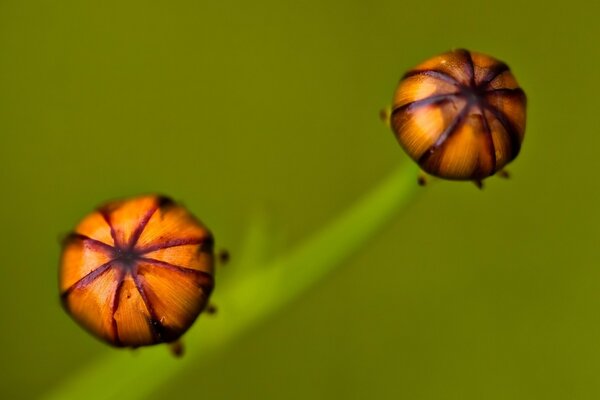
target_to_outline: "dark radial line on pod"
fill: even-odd
[[[147,296],[146,290],[143,286],[136,271],[135,270],[132,274],[133,281],[148,311],[151,320],[147,320],[149,328],[157,342],[162,342],[165,333],[165,329],[156,314],[156,313]]]
[[[474,78],[474,67],[470,52],[465,49],[457,49],[453,51],[453,53],[462,56],[463,60],[460,67],[464,66],[463,70],[468,78],[469,86],[475,87]]]
[[[124,283],[125,274],[122,270],[119,274],[118,281],[116,288],[111,308],[112,328],[115,342],[117,346],[123,345],[119,337],[117,320],[115,318],[115,314],[119,306],[122,288]]]
[[[166,241],[162,243],[145,247],[138,250],[138,254],[144,254],[163,249],[180,246],[195,244],[201,244],[208,240],[212,239],[209,237],[205,237],[201,238],[195,238],[175,239]]]
[[[455,133],[465,120],[467,114],[470,109],[470,105],[468,103],[461,111],[448,127],[444,130],[440,136],[432,146],[424,152],[419,159],[418,163],[421,164],[425,162],[443,145],[445,141]]]
[[[214,280],[213,276],[209,273],[204,271],[172,264],[167,262],[158,260],[151,258],[142,257],[138,260],[143,263],[147,263],[155,266],[177,272],[189,274],[196,275],[212,287]]]
[[[489,111],[490,111],[503,127],[506,132],[509,136],[509,140],[511,148],[511,157],[508,161],[513,160],[518,154],[520,150],[521,144],[520,140],[520,136],[512,123],[508,119],[503,112],[498,109],[489,103],[484,106]]]
[[[483,107],[481,110],[481,117],[485,132],[486,132],[486,142],[488,147],[488,151],[490,152],[492,159],[492,173],[496,170],[497,163],[496,152],[495,144],[494,144],[492,132],[490,127],[489,122],[485,115]]]
[[[149,210],[142,218],[139,223],[132,235],[130,239],[129,248],[133,248],[136,244],[147,225],[149,221],[159,208],[157,204]]]
[[[437,95],[417,100],[404,104],[401,106],[397,107],[392,110],[392,116],[397,113],[404,111],[408,111],[420,107],[430,105],[438,104],[449,101],[454,99],[460,93],[452,93]]]
[[[516,96],[514,95],[521,96],[525,96],[525,94],[523,90],[519,87],[515,88],[500,88],[487,90],[485,93],[487,95],[501,95]]]
[[[116,233],[111,221],[110,214],[109,210],[106,208],[101,208],[99,211],[105,221],[109,227],[110,229],[110,233],[114,243],[115,248],[116,247],[120,246],[120,245],[117,240]]]
[[[460,83],[453,77],[447,73],[442,71],[436,70],[413,70],[406,73],[402,78],[403,79],[418,75],[423,75],[438,79],[454,85],[460,85]]]
[[[86,287],[90,284],[96,279],[105,273],[109,270],[113,262],[113,259],[88,273],[73,284],[67,289],[63,292],[61,296],[64,301],[73,290]]]
[[[462,49],[461,51],[464,52],[467,62],[469,75],[469,79],[471,87],[475,88],[476,85],[475,80],[475,68],[474,63],[471,52],[467,50]]]
[[[481,88],[487,87],[494,79],[504,72],[509,70],[509,67],[505,64],[501,62],[497,62],[499,63],[493,66],[494,67],[489,68],[486,74],[478,85]]]
[[[74,232],[68,235],[65,239],[65,243],[67,244],[72,241],[80,240],[99,250],[108,252],[112,253],[114,251],[114,247],[108,244],[98,240],[90,237],[86,235]]]

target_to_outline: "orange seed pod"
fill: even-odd
[[[417,162],[423,170],[432,175],[446,179],[479,181],[498,172],[518,155],[524,137],[526,117],[526,97],[506,64],[486,55],[459,49],[432,58],[414,68],[403,76],[395,93],[391,117],[391,126],[400,144],[413,160]]]
[[[117,347],[136,347],[175,341],[189,328],[207,304],[214,285],[213,250],[213,238],[210,232],[182,206],[165,197],[151,195],[111,202],[85,217],[65,241],[60,262],[59,285],[63,305],[67,312],[83,327],[95,336]]]

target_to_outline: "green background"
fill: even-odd
[[[254,214],[267,211],[275,248],[281,253],[319,228],[399,165],[409,162],[387,128],[378,119],[378,111],[389,102],[400,74],[422,60],[452,48],[463,47],[493,55],[509,64],[529,99],[527,136],[520,157],[510,166],[511,180],[489,179],[483,192],[468,183],[436,182],[423,190],[410,206],[340,270],[282,312],[241,337],[210,362],[189,369],[153,394],[152,398],[269,399],[399,398],[414,399],[594,399],[600,397],[600,307],[598,150],[600,146],[598,95],[600,91],[598,6],[581,0],[564,3],[512,1],[382,1],[376,2],[30,1],[0,1],[0,231],[1,247],[0,398],[36,398],[100,355],[113,351],[78,328],[59,306],[56,279],[60,237],[97,204],[112,198],[159,191],[183,201],[213,230],[219,246],[228,248],[235,259]],[[191,329],[200,329],[211,320],[203,318]]]

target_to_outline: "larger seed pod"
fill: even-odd
[[[403,76],[395,93],[391,118],[391,126],[399,142],[406,152],[429,174],[450,180],[480,180],[494,174],[514,159],[519,153],[524,136],[526,117],[526,97],[506,64],[486,55],[459,49],[435,57],[417,66]]]
[[[207,304],[214,285],[213,252],[213,238],[210,232],[184,208],[167,198],[159,196],[145,196],[108,203],[83,219],[65,241],[60,263],[59,284],[62,301],[65,309],[81,326],[100,339],[119,347],[136,347],[177,340],[192,324]]]

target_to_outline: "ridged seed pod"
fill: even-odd
[[[518,155],[524,137],[526,117],[526,97],[506,64],[486,55],[459,49],[435,57],[417,66],[403,76],[395,93],[390,123],[397,139],[406,152],[429,174],[446,179],[479,181],[498,172]]]
[[[119,347],[136,347],[175,341],[189,328],[206,305],[214,285],[213,252],[213,238],[210,232],[183,207],[162,196],[144,196],[120,201],[110,202],[84,218],[65,241],[60,263],[59,284],[62,301],[65,309],[81,326],[100,339]]]

